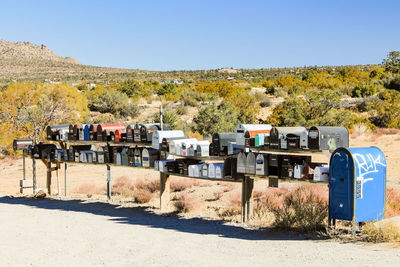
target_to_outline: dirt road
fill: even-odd
[[[92,266],[96,265],[117,266],[146,266],[150,265],[185,266],[211,265],[216,266],[283,266],[303,265],[390,266],[398,265],[400,257],[400,249],[387,247],[389,245],[375,245],[356,243],[341,243],[337,241],[315,240],[307,240],[297,234],[285,233],[287,234],[245,229],[237,225],[224,224],[220,221],[211,221],[199,218],[185,219],[174,216],[165,216],[152,213],[140,208],[125,208],[106,203],[66,199],[55,199],[35,200],[23,198],[10,198],[2,196],[0,200],[0,266]]]

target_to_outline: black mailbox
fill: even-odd
[[[53,160],[52,156],[54,156],[54,152],[57,148],[58,147],[54,144],[46,144],[40,143],[33,146],[33,157],[37,159],[48,159],[50,155],[50,160]]]
[[[29,139],[15,139],[13,142],[13,149],[14,151],[21,150],[27,150],[28,148],[28,146],[33,145],[33,140]]]
[[[333,151],[337,148],[341,147],[345,147],[345,148],[349,147],[349,133],[346,127],[341,127],[318,126],[314,126],[309,129],[308,138],[308,145],[309,149],[314,150],[326,150]]]
[[[216,148],[215,154],[222,155],[227,155],[228,153],[228,146],[230,142],[236,142],[237,138],[241,137],[244,135],[240,133],[214,133],[212,137],[212,142],[214,145],[215,150]]]

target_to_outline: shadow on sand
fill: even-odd
[[[67,200],[48,198],[41,200],[36,200],[31,198],[19,197],[15,198],[9,197],[0,197],[0,204],[25,205],[43,209],[82,212],[103,216],[111,217],[110,220],[119,223],[134,225],[138,225],[190,233],[206,235],[216,235],[222,237],[249,240],[300,240],[311,239],[294,232],[286,232],[276,231],[272,229],[265,229],[259,230],[247,229],[240,226],[228,224],[224,221],[199,218],[183,218],[175,214],[159,215],[147,210],[143,207],[123,207],[113,204],[101,202],[87,202],[83,200]],[[316,236],[315,239],[320,239]]]

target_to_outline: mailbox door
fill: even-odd
[[[337,149],[332,155],[330,162],[329,196],[329,217],[334,219],[353,220],[353,195],[354,163],[352,158],[350,154],[347,150],[341,149]]]

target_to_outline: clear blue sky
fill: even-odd
[[[373,64],[380,63],[390,50],[400,50],[400,1],[394,0],[359,1],[353,0],[284,1],[226,0],[136,1],[42,0],[0,1],[0,38],[9,41],[30,41],[36,44],[45,44],[53,51],[63,56],[73,56],[83,64],[138,69],[158,70],[211,69],[223,67],[246,68],[289,67],[295,66]]]

